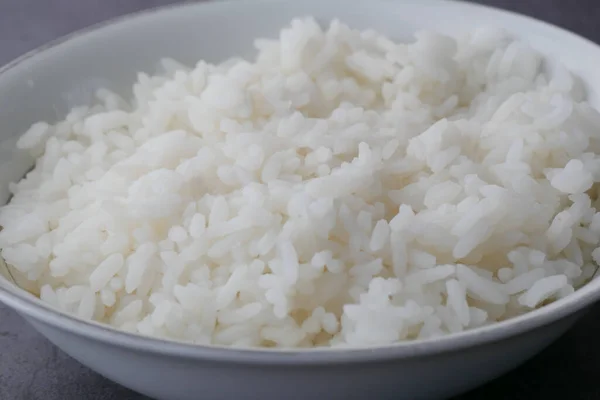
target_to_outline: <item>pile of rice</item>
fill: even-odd
[[[18,146],[37,157],[35,168],[11,188],[12,200],[0,210],[2,256],[20,277],[28,280],[42,300],[64,311],[140,334],[204,344],[271,347],[370,346],[455,333],[510,318],[568,295],[594,275],[600,256],[600,219],[597,184],[600,180],[600,115],[585,102],[582,88],[562,66],[544,74],[540,54],[497,30],[482,29],[456,39],[431,32],[419,32],[414,43],[400,45],[373,31],[356,31],[335,20],[325,31],[311,18],[296,19],[274,40],[258,40],[256,62],[233,59],[217,66],[201,62],[191,69],[170,60],[162,61],[164,72],[156,77],[140,73],[130,103],[103,89],[96,106],[75,108],[56,126],[40,121],[21,137]]]

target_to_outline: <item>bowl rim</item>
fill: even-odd
[[[467,348],[504,340],[544,326],[575,314],[600,299],[600,277],[566,297],[543,307],[501,322],[436,338],[402,342],[384,346],[299,349],[236,348],[222,345],[203,345],[163,339],[124,331],[102,323],[86,320],[54,308],[33,295],[9,282],[0,285],[0,301],[16,311],[28,320],[32,319],[60,330],[127,349],[160,354],[173,357],[240,364],[314,366],[321,365],[375,362],[417,358],[459,351]],[[77,37],[93,34],[112,25],[127,23],[130,19],[139,19],[176,9],[180,11],[189,7],[218,8],[264,5],[286,2],[290,0],[219,0],[200,3],[187,2],[150,8],[112,18],[62,36],[24,54],[0,68],[0,80],[9,71],[36,57]],[[568,30],[540,20],[514,12],[489,6],[458,1],[438,0],[374,0],[380,3],[390,3],[429,6],[450,6],[468,11],[488,12],[535,26],[539,29],[559,34],[566,39],[578,42],[600,55],[600,46],[590,40]],[[351,0],[365,2],[370,0]]]

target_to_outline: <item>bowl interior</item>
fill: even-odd
[[[597,67],[600,51],[593,43],[555,27],[529,18],[480,6],[435,0],[411,0],[363,1],[355,0],[253,1],[249,0],[208,4],[191,4],[142,13],[57,41],[43,51],[27,55],[0,70],[0,199],[3,205],[9,197],[8,185],[22,176],[31,167],[33,160],[15,150],[16,138],[36,121],[45,120],[51,123],[62,119],[71,107],[89,104],[96,89],[105,87],[127,97],[138,71],[154,72],[160,58],[170,57],[191,65],[201,59],[216,63],[232,56],[253,57],[253,39],[259,37],[276,37],[278,31],[294,17],[312,15],[325,24],[335,17],[357,28],[378,30],[397,40],[410,40],[415,32],[422,29],[435,30],[454,35],[481,26],[493,26],[505,28],[516,37],[521,38],[548,58],[547,68],[551,70],[557,59],[584,81],[591,105],[600,106],[600,71]],[[569,313],[596,299],[600,284],[596,280],[574,295]],[[6,269],[0,264],[0,285],[15,293],[15,288]]]

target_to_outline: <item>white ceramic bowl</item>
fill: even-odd
[[[0,277],[0,300],[15,309],[52,342],[79,361],[112,380],[152,397],[168,400],[215,399],[349,399],[373,397],[396,399],[441,399],[468,390],[507,371],[539,351],[568,329],[589,306],[600,297],[600,280],[596,280],[564,299],[526,315],[491,326],[437,339],[366,350],[316,350],[306,351],[245,350],[189,345],[132,335],[95,323],[82,321],[52,309],[7,280]],[[433,0],[393,0],[383,1],[327,0],[279,1],[252,1],[185,5],[145,12],[117,20],[65,38],[27,55],[0,70],[0,204],[7,201],[7,183],[22,176],[33,162],[13,152],[15,137],[36,121],[62,119],[71,106],[89,103],[94,89],[104,86],[118,92],[130,87],[137,71],[153,69],[161,57],[168,56],[191,63],[199,59],[218,61],[233,55],[252,55],[252,38],[274,35],[295,16],[312,15],[324,21],[337,17],[357,28],[373,28],[397,39],[409,39],[415,30],[425,28],[451,33],[481,25],[501,26],[527,41],[551,60],[558,59],[585,81],[592,104],[598,107],[600,96],[600,48],[587,40],[553,26],[519,15],[464,3]]]

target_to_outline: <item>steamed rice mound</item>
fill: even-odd
[[[59,124],[36,123],[17,143],[37,158],[34,169],[11,188],[12,200],[0,210],[0,248],[14,275],[25,280],[42,300],[67,312],[142,334],[202,344],[275,347],[365,346],[436,337],[508,319],[565,296],[592,277],[600,257],[600,215],[597,211],[600,173],[600,115],[585,102],[581,85],[560,65],[544,74],[540,54],[497,30],[481,29],[455,39],[431,32],[419,32],[412,44],[398,44],[373,31],[355,31],[335,20],[325,31],[311,18],[294,20],[275,40],[257,40],[257,61],[231,60],[217,66],[201,62],[191,69],[167,59],[159,76],[140,73],[130,102],[101,89],[96,106],[75,108]]]

